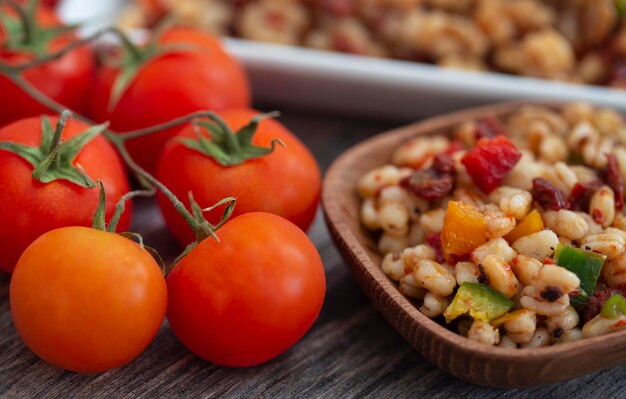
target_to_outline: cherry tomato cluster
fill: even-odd
[[[145,45],[137,46],[116,29],[107,30],[121,38],[122,45],[97,52],[88,39],[79,39],[72,30],[62,25],[51,10],[36,1],[0,2],[0,177],[0,271],[11,274],[10,301],[14,324],[25,344],[46,362],[76,372],[99,372],[125,364],[139,355],[153,339],[165,318],[181,342],[194,353],[211,362],[231,366],[251,366],[267,361],[288,349],[308,331],[322,308],[325,291],[324,269],[318,252],[305,233],[315,216],[320,194],[320,170],[308,149],[278,121],[250,109],[250,88],[244,70],[211,35],[194,30],[171,27],[157,30]],[[166,274],[140,236],[127,232],[132,218],[132,196],[155,194],[168,228],[185,249]],[[131,184],[126,172],[133,172],[137,179]],[[131,192],[133,183],[142,189]]]

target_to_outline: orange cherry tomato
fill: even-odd
[[[46,233],[30,245],[19,260],[10,283],[10,301],[15,327],[27,346],[36,354],[49,363],[68,370],[82,372],[100,372],[126,364],[140,354],[153,339],[163,321],[167,304],[167,287],[160,268],[148,252],[132,241],[115,234],[84,227],[66,227]]]
[[[300,229],[285,219],[268,213],[254,212],[239,216],[229,221],[217,231],[219,241],[208,237],[186,255],[172,270],[167,278],[169,298],[167,315],[169,323],[176,335],[187,348],[204,359],[222,365],[239,367],[257,365],[278,356],[299,340],[309,329],[319,314],[325,296],[325,277],[322,263],[315,247]]]

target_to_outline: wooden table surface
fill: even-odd
[[[461,396],[486,398],[531,397],[581,397],[626,398],[626,365],[577,379],[530,390],[495,390],[468,384],[440,371],[413,350],[377,312],[357,286],[331,242],[320,213],[309,234],[321,254],[326,269],[327,289],[325,304],[318,320],[304,338],[286,353],[263,365],[246,369],[233,369],[216,366],[195,357],[182,346],[165,323],[156,338],[144,353],[128,365],[99,375],[84,375],[66,372],[48,365],[31,353],[18,338],[12,323],[9,308],[7,275],[0,277],[0,397],[84,397],[145,398],[192,397],[356,397],[425,397],[448,398]],[[365,138],[394,126],[394,124],[343,117],[323,116],[287,110],[280,119],[312,149],[324,171],[336,156],[349,147]],[[165,259],[173,259],[180,250],[166,231],[155,206],[151,201],[143,201],[136,207],[135,230],[143,234],[146,242],[160,251]]]

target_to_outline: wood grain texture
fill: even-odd
[[[504,116],[519,108],[521,103],[508,103],[459,112],[431,119],[383,134],[359,144],[340,157],[331,167],[325,178],[322,198],[323,206],[331,235],[360,285],[386,319],[424,356],[442,369],[462,379],[481,385],[504,388],[537,386],[575,377],[626,362],[626,330],[607,335],[549,347],[520,350],[487,346],[467,339],[422,314],[410,299],[401,294],[396,285],[383,272],[380,267],[381,258],[376,249],[376,238],[362,228],[359,219],[360,200],[356,194],[355,185],[358,178],[368,171],[388,163],[392,153],[399,145],[408,139],[420,135],[447,135],[462,121],[492,115]]]
[[[626,367],[622,366],[566,382],[528,390],[495,390],[466,383],[441,371],[423,357],[396,332],[375,309],[364,295],[336,250],[319,215],[309,234],[320,252],[326,268],[327,294],[324,307],[318,320],[308,334],[288,352],[267,364],[248,369],[230,369],[212,365],[193,356],[177,340],[167,326],[163,326],[155,340],[141,356],[127,366],[100,375],[83,375],[66,372],[52,367],[37,359],[20,341],[11,322],[8,297],[8,277],[0,277],[0,398],[48,397],[53,398],[146,398],[263,397],[267,398],[314,397],[326,398],[355,397],[391,398],[404,397],[429,397],[447,399],[454,397],[499,398],[562,398],[587,398],[591,397],[618,398],[626,396]],[[281,119],[307,143],[325,169],[335,157],[352,145],[389,128],[390,124],[286,111]],[[135,216],[135,224],[149,244],[158,248],[163,256],[171,260],[179,250],[164,228],[158,212],[151,201],[141,201]]]

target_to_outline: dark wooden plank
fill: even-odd
[[[325,304],[319,319],[308,334],[288,352],[264,365],[247,369],[231,369],[212,365],[193,356],[179,343],[165,324],[153,343],[137,360],[122,368],[98,375],[83,375],[66,372],[52,367],[37,359],[20,341],[11,322],[8,297],[8,277],[0,277],[0,397],[112,397],[116,398],[223,397],[414,397],[447,398],[461,396],[486,398],[541,397],[590,397],[617,398],[626,396],[626,365],[574,380],[531,390],[494,390],[465,383],[440,371],[414,351],[374,309],[357,286],[331,242],[319,215],[310,234],[321,254],[326,268],[328,289]],[[374,133],[390,128],[390,124],[308,114],[292,111],[283,113],[282,121],[293,129],[312,149],[324,170],[341,151]],[[170,260],[179,250],[165,230],[157,210],[151,201],[142,201],[134,221],[148,243],[158,248]]]

